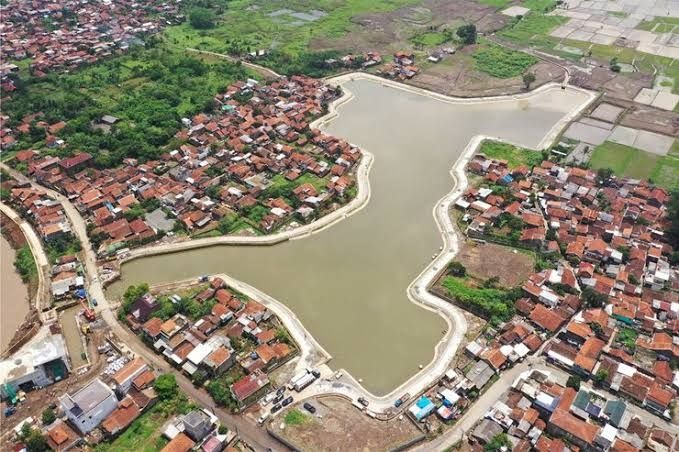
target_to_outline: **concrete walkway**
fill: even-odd
[[[19,214],[13,210],[10,206],[0,202],[0,210],[11,219],[14,223],[18,225],[27,241],[36,264],[38,276],[38,285],[33,303],[35,309],[43,322],[46,320],[43,317],[42,309],[50,305],[50,290],[48,289],[50,264],[43,247],[42,242],[30,224],[21,218]]]

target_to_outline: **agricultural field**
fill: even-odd
[[[530,55],[521,52],[513,51],[497,45],[491,44],[486,44],[478,47],[472,56],[475,61],[475,68],[480,71],[489,74],[494,77],[504,79],[521,76],[532,66],[537,63],[537,59]]]
[[[675,140],[670,152],[664,156],[655,155],[627,146],[611,142],[606,142],[595,148],[589,162],[592,169],[609,168],[617,175],[638,178],[649,178],[657,184],[668,189],[679,186],[679,141]]]
[[[640,23],[636,28],[641,30],[652,31],[658,33],[663,33],[676,32],[677,29],[679,29],[679,18],[675,17],[655,17],[654,19],[649,21],[645,20]]]

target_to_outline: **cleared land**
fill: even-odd
[[[301,407],[291,409],[273,422],[271,428],[302,450],[325,451],[362,450],[388,450],[411,440],[421,434],[411,421],[405,417],[401,420],[379,421],[368,417],[346,400],[338,397],[324,397],[308,400],[317,410],[316,415],[311,415]],[[281,422],[286,424],[283,430],[278,429]],[[323,415],[321,420],[317,415]]]
[[[478,280],[485,280],[495,277],[499,278],[499,285],[503,287],[514,287],[525,281],[534,270],[534,259],[529,253],[516,250],[508,247],[490,243],[483,244],[469,241],[464,244],[456,258],[461,263],[465,266],[469,275]]]
[[[658,185],[668,188],[679,186],[679,143],[676,139],[670,151],[666,156],[660,156],[649,153],[627,146],[611,142],[606,142],[595,148],[590,159],[591,168],[611,168],[616,175],[637,178],[649,178]]]

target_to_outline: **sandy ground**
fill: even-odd
[[[412,422],[407,417],[398,418],[388,421],[378,421],[367,416],[361,412],[349,402],[342,398],[336,397],[322,397],[308,401],[317,409],[315,415],[311,415],[301,406],[294,407],[307,415],[305,422],[300,425],[286,425],[284,430],[279,430],[286,413],[276,419],[271,428],[299,447],[304,450],[324,451],[365,450],[387,450],[411,440],[421,434]]]
[[[519,251],[515,252],[510,248],[490,243],[482,244],[467,240],[463,245],[457,258],[467,269],[468,273],[473,277],[480,280],[485,280],[492,277],[497,277],[501,280],[499,285],[503,287],[514,287],[525,281],[534,270],[534,261],[530,255]]]

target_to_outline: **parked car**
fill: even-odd
[[[316,412],[316,408],[312,405],[309,403],[307,402],[303,405],[306,410],[313,414],[314,413]]]
[[[281,405],[279,404],[274,404],[271,409],[271,413],[274,413],[280,410],[281,409]]]
[[[359,403],[364,406],[367,407],[369,404],[368,400],[363,397],[359,397],[358,400]]]
[[[321,375],[319,371],[315,369],[311,371],[312,375],[316,378],[320,378]]]
[[[290,396],[289,397],[282,401],[282,406],[286,406],[293,402],[293,398],[294,397]]]
[[[276,404],[280,402],[284,399],[284,394],[279,394],[273,399],[273,403]]]
[[[394,404],[395,407],[397,408],[401,406],[403,402],[402,403],[401,399],[397,399]]]
[[[278,389],[276,393],[278,395],[280,395],[284,394],[286,388],[284,387],[282,387]]]

